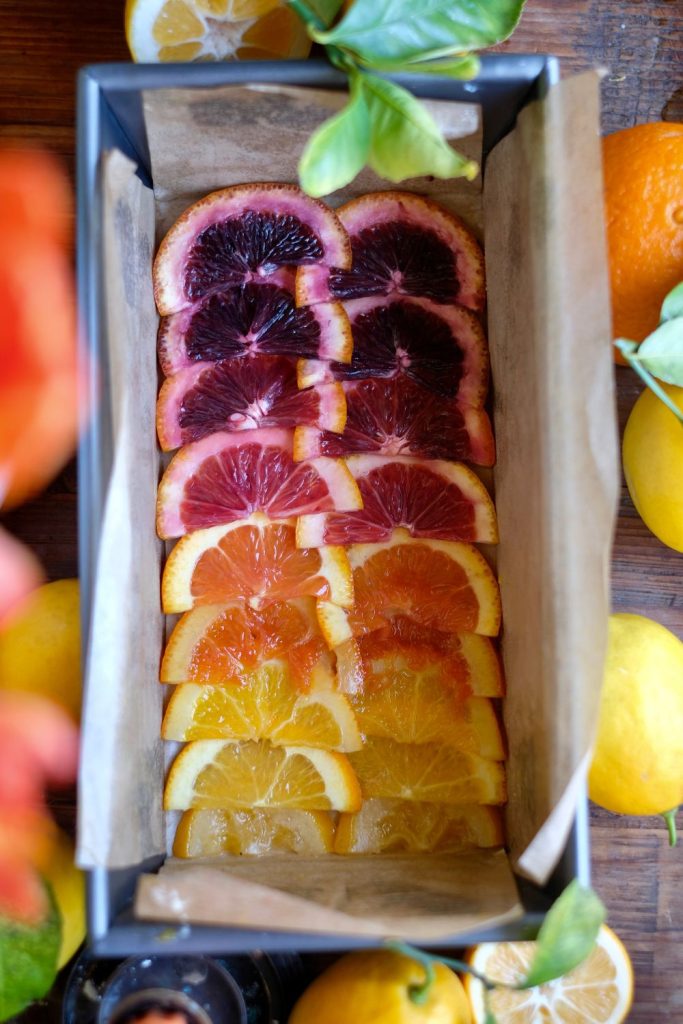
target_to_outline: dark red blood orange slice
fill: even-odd
[[[348,238],[335,213],[323,203],[306,195],[295,185],[272,183],[256,183],[236,186],[212,193],[189,207],[173,225],[160,245],[153,267],[154,292],[159,314],[166,315],[176,312],[216,289],[266,279],[281,267],[318,263],[346,268],[350,266],[351,252]]]
[[[302,359],[299,369],[300,386],[307,386],[327,380],[350,380],[372,378],[393,378],[403,375],[429,390],[445,397],[458,397],[460,403],[478,407],[484,402],[488,385],[488,352],[485,336],[476,315],[461,307],[439,306],[429,300],[393,296],[364,298],[347,302],[345,308],[350,320],[353,339],[353,356],[350,364]]]
[[[484,259],[477,240],[461,220],[439,205],[423,197],[405,192],[390,191],[365,195],[339,208],[337,212],[351,239],[352,264],[350,269],[327,264],[323,267],[302,267],[297,274],[297,303],[304,305],[332,298],[346,300],[372,295],[400,294],[425,297],[442,304],[459,304],[475,311],[483,310],[485,298]]]
[[[213,363],[201,363],[183,370],[166,380],[161,389],[157,406],[157,431],[162,449],[168,451],[193,442],[218,431],[239,431],[273,427],[291,429],[298,425],[310,425],[335,432],[343,431],[346,417],[346,404],[342,386],[338,383],[321,384],[302,390],[298,389],[296,363],[287,357],[267,356],[246,356]]]
[[[358,455],[347,458],[346,464],[357,482],[363,502],[362,509],[350,512],[313,514],[300,517],[297,524],[297,544],[301,547],[315,547],[328,544],[341,545],[379,542],[390,538],[395,527],[405,527],[413,537],[472,542],[496,542],[498,538],[494,505],[482,482],[471,470],[459,463],[432,461],[401,457],[395,458],[373,455]]]
[[[490,421],[485,411],[461,405],[455,400],[442,398],[401,377],[394,380],[372,380],[343,383],[347,406],[347,421],[343,433],[337,434],[303,426],[295,430],[294,453],[296,461],[324,456],[338,457],[356,453],[370,453],[463,461],[485,466],[494,465],[495,450]]]
[[[352,336],[347,316],[340,303],[322,303],[313,308],[296,308],[291,293],[275,285],[252,282],[242,286],[215,291],[197,303],[171,316],[161,319],[158,337],[158,355],[164,374],[169,376],[198,362],[216,361],[246,354],[284,355],[349,362],[352,351]]]
[[[195,530],[226,524],[245,518],[256,512],[264,513],[272,519],[282,519],[308,513],[332,510],[350,510],[362,506],[357,485],[343,461],[323,458],[304,463],[294,463],[291,431],[270,429],[240,433],[217,433],[185,447],[173,457],[164,474],[159,487],[157,507],[157,532],[162,539],[178,537]]]

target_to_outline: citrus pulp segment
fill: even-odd
[[[297,522],[297,544],[302,547],[311,547],[323,544],[344,544],[382,541],[390,537],[394,528],[405,527],[413,537],[495,543],[498,539],[496,516],[492,500],[480,479],[464,465],[440,460],[427,461],[407,456],[394,457],[369,454],[349,456],[344,462],[358,485],[363,504],[361,509],[351,512],[302,515]]]
[[[256,515],[245,521],[198,531],[183,537],[170,553],[165,566],[162,581],[162,605],[166,614],[187,611],[198,605],[213,605],[243,598],[254,608],[275,601],[308,596],[322,597],[347,608],[353,601],[353,582],[346,552],[340,546],[304,550],[296,548],[294,522],[270,523],[264,516]]]
[[[481,312],[485,301],[485,280],[483,255],[475,237],[460,219],[433,201],[407,192],[388,191],[368,194],[343,205],[336,212],[351,238],[352,262],[350,269],[329,262],[323,270],[304,268],[297,273],[297,301],[302,305],[333,298],[347,300],[373,295],[395,294],[424,297],[445,305],[456,304]]]
[[[343,461],[323,458],[301,463],[293,461],[292,431],[274,429],[265,429],[237,433],[224,432],[213,434],[182,448],[172,459],[165,471],[159,486],[157,504],[157,532],[162,539],[181,536],[191,531],[226,524],[260,512],[274,519],[285,519],[310,512],[358,509],[362,503],[358,487]]]
[[[186,745],[177,756],[171,768],[165,788],[164,803],[165,810],[185,810],[196,808],[254,809],[264,807],[279,807],[292,809],[354,811],[361,806],[360,786],[347,756],[336,752],[298,746],[276,747],[264,741],[258,742],[225,741],[220,739],[195,741]]]
[[[495,807],[470,805],[463,806],[377,798],[364,800],[361,809],[354,814],[342,814],[338,821],[334,842],[334,852],[338,854],[356,854],[461,852],[474,847],[487,848],[504,845],[504,833],[500,811]]]
[[[318,855],[332,852],[334,839],[334,825],[328,812],[270,808],[252,810],[206,809],[185,811],[176,830],[173,848],[174,856],[182,858],[209,857],[227,854],[235,856],[264,855],[281,852],[308,855]]]
[[[444,804],[503,804],[506,799],[505,772],[501,763],[442,744],[402,744],[389,739],[369,737],[361,749],[348,755],[361,787],[363,798],[390,798]]]
[[[279,284],[253,281],[242,285],[213,290],[190,306],[161,319],[157,339],[158,356],[164,375],[170,376],[199,362],[213,362],[245,355],[276,355],[312,359],[348,362],[352,354],[352,335],[347,315],[340,303],[326,303],[307,308],[296,309],[291,293]]]
[[[335,678],[331,657],[318,625],[314,599],[309,597],[275,602],[257,609],[242,600],[226,605],[209,605],[197,607],[184,614],[175,626],[165,648],[160,671],[160,681],[164,683],[193,682],[212,685],[241,683],[245,676],[273,659],[286,662],[295,684],[303,690],[318,686],[334,686]]]

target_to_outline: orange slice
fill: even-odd
[[[205,739],[269,740],[276,745],[302,745],[344,751],[357,750],[361,745],[361,738],[351,705],[343,694],[327,689],[302,694],[293,683],[286,662],[269,662],[245,678],[242,684],[210,686],[187,683],[176,687],[167,708],[162,725],[162,738],[169,740],[187,741]]]
[[[336,752],[298,746],[276,747],[267,742],[247,742],[219,740],[197,740],[186,745],[174,761],[169,774],[164,795],[164,809],[169,810],[186,810],[196,808],[250,809],[266,807],[278,807],[292,809],[356,811],[361,805],[361,794],[359,784],[347,756]]]
[[[166,563],[162,581],[162,598],[164,613],[184,612],[198,605],[217,604],[244,598],[255,608],[267,602],[306,596],[318,596],[340,605],[349,606],[353,599],[352,577],[345,550],[339,547],[326,547],[315,549],[296,549],[294,521],[273,523],[260,514],[254,514],[249,520],[197,531],[182,538],[172,551]]]
[[[319,628],[313,598],[300,598],[273,603],[256,610],[242,600],[226,605],[199,606],[184,614],[174,628],[166,646],[160,670],[160,681],[166,683],[194,682],[215,685],[240,683],[246,674],[273,658],[285,660],[290,670],[293,682],[303,690],[311,686],[334,685],[335,677],[331,658]]]
[[[609,927],[602,925],[595,948],[584,962],[567,975],[532,989],[520,991],[497,989],[490,992],[490,1009],[499,1024],[536,1024],[541,1021],[551,1024],[619,1024],[626,1020],[632,1003],[634,986],[633,971],[629,956],[621,941]],[[536,949],[535,942],[501,943],[482,943],[468,952],[467,959],[474,968],[494,981],[515,985],[522,980],[529,968]],[[475,1024],[483,1024],[487,1020],[482,983],[466,974],[465,985],[470,1001]]]
[[[459,852],[473,847],[484,848],[500,846],[504,842],[502,818],[498,808],[479,806],[458,806],[385,799],[364,800],[361,810],[354,814],[340,814],[335,837],[334,852],[338,854],[418,853],[433,852]]]
[[[310,855],[318,855],[333,852],[334,827],[330,814],[325,812],[270,808],[257,810],[191,810],[184,813],[177,827],[173,848],[174,856],[182,858],[208,857],[224,855],[263,855],[282,852]]]
[[[388,739],[372,738],[367,740],[362,749],[348,756],[358,778],[364,798],[378,797],[451,804],[503,804],[506,798],[504,765],[470,753],[465,753],[452,746],[440,744],[413,745],[397,743]]]

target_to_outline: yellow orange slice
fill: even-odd
[[[474,847],[484,848],[500,846],[504,841],[502,818],[498,808],[479,806],[459,806],[386,799],[369,799],[364,801],[361,810],[353,814],[340,814],[335,837],[334,852],[340,854],[418,853],[429,852],[458,852]]]
[[[178,825],[173,846],[174,856],[182,858],[209,857],[223,855],[263,855],[281,852],[309,855],[318,855],[332,852],[334,836],[334,825],[329,812],[297,810],[281,808],[270,808],[255,810],[238,810],[218,809],[185,811]]]
[[[220,740],[197,740],[186,745],[174,761],[169,774],[164,795],[165,810],[186,810],[196,808],[251,809],[269,807],[296,809],[354,811],[360,807],[361,795],[359,783],[347,756],[340,753],[299,746],[277,747],[265,741],[257,742],[224,741]]]

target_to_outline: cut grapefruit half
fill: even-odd
[[[153,266],[154,295],[159,313],[165,315],[176,312],[216,289],[264,280],[280,268],[316,263],[347,268],[351,265],[351,249],[347,234],[335,213],[323,203],[306,195],[297,185],[268,182],[237,185],[211,193],[188,208],[173,225],[160,244]]]
[[[462,806],[377,798],[364,800],[361,810],[353,814],[340,814],[334,841],[334,852],[338,854],[421,853],[443,853],[462,852],[474,848],[488,848],[501,846],[505,840],[500,810],[494,807],[471,805]]]
[[[303,268],[297,272],[297,303],[308,304],[333,298],[345,300],[372,295],[395,294],[424,297],[442,304],[458,304],[478,312],[483,309],[485,300],[485,279],[483,254],[475,237],[462,221],[437,203],[415,194],[397,191],[388,191],[368,194],[341,206],[336,212],[351,238],[352,264],[350,268],[328,263],[324,268]]]
[[[255,356],[224,360],[216,363],[201,363],[181,371],[166,380],[162,386],[157,405],[157,432],[162,450],[169,451],[199,440],[213,433],[224,431],[241,431],[267,428],[290,429],[303,424],[339,433],[343,430],[346,419],[346,404],[343,389],[339,383],[320,384],[299,391],[295,363],[286,357]]]
[[[230,604],[200,606],[184,614],[174,627],[165,649],[160,670],[160,681],[164,683],[193,682],[212,685],[240,684],[247,675],[273,659],[286,662],[295,685],[304,691],[317,686],[334,686],[336,679],[331,657],[318,625],[314,598],[307,597],[275,602],[258,609],[241,600]]]
[[[170,770],[164,793],[164,809],[169,810],[185,810],[196,808],[254,809],[265,807],[277,807],[291,809],[353,811],[358,810],[361,804],[360,786],[346,754],[313,748],[294,746],[276,747],[265,741],[257,742],[228,741],[219,739],[195,741],[186,745],[177,756]]]
[[[403,377],[392,380],[371,379],[343,383],[347,408],[347,418],[344,432],[337,434],[306,426],[296,427],[294,444],[294,459],[301,460],[323,456],[339,457],[356,453],[372,453],[399,456],[406,455],[431,459],[463,461],[489,467],[495,462],[495,448],[490,421],[484,410],[461,405],[455,400],[437,396]]]
[[[353,341],[353,355],[350,364],[302,359],[299,368],[300,386],[306,386],[331,380],[353,380],[371,378],[395,378],[402,375],[430,391],[447,398],[457,398],[461,404],[479,407],[484,403],[488,386],[488,348],[480,322],[472,312],[461,307],[440,306],[426,299],[391,296],[364,298],[347,302],[345,306],[350,322]]]
[[[396,527],[405,527],[413,537],[495,543],[498,539],[496,516],[492,500],[480,479],[464,465],[440,460],[428,461],[410,457],[387,457],[379,455],[356,455],[346,458],[346,465],[358,485],[363,504],[361,509],[353,512],[302,515],[297,524],[297,543],[302,547],[313,547],[322,544],[341,544],[377,542],[387,539]]]
[[[162,603],[165,614],[187,611],[196,606],[221,604],[243,598],[253,607],[297,597],[314,596],[347,607],[353,603],[353,586],[351,570],[345,550],[339,546],[305,550],[296,548],[294,520],[273,524],[264,516],[257,514],[246,521],[194,532],[182,538],[170,553],[165,565],[162,581]]]
[[[292,431],[273,429],[235,433],[225,432],[213,434],[182,448],[172,459],[165,471],[158,489],[157,512],[157,532],[162,539],[178,537],[192,531],[226,524],[261,511],[273,519],[285,519],[303,514],[328,510],[350,510],[360,508],[362,503],[357,484],[342,460],[323,458],[302,463],[293,461]]]
[[[161,318],[157,342],[158,357],[164,374],[170,376],[199,362],[212,362],[244,355],[280,355],[300,358],[349,362],[352,352],[352,335],[347,315],[340,303],[323,303],[313,307],[296,309],[291,292],[274,284],[252,283],[211,292],[197,302],[175,314]]]
[[[174,856],[182,858],[211,857],[226,855],[241,856],[259,856],[277,853],[291,853],[314,856],[332,852],[335,829],[330,812],[297,810],[281,808],[269,808],[254,810],[205,809],[187,811],[183,814],[176,831],[173,849]]]

